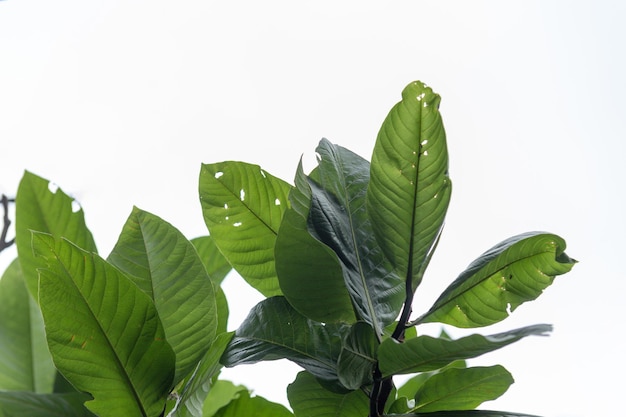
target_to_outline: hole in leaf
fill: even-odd
[[[260,170],[261,175],[263,178],[267,178],[263,170]]]
[[[216,179],[218,179],[224,175],[224,173],[220,171],[218,172],[216,172],[214,176],[215,176]]]
[[[52,182],[49,182],[48,185],[48,190],[53,194],[55,194],[58,190],[59,189],[58,185]]]
[[[73,200],[71,204],[72,212],[75,213],[79,212],[81,209],[81,207],[79,203],[75,200]]]
[[[240,200],[243,201],[244,201],[245,195],[245,190],[241,189],[240,192]]]
[[[228,209],[229,207],[227,203],[224,204],[224,209]]]
[[[240,227],[242,224],[242,222],[237,222],[232,225],[235,227]]]
[[[281,205],[281,201],[277,198],[276,198],[274,203],[275,203],[276,206],[280,206]]]

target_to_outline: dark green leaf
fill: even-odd
[[[26,171],[21,179],[16,197],[15,207],[16,213],[16,245],[26,285],[33,297],[37,300],[37,289],[38,281],[37,268],[43,266],[40,261],[33,255],[31,244],[31,231],[36,231],[48,233],[58,238],[62,236],[87,251],[96,252],[96,247],[91,233],[87,227],[84,218],[84,213],[76,201],[50,182],[36,175]]]
[[[0,392],[0,417],[96,417],[82,404],[91,398],[89,395],[81,393],[49,394],[39,394],[31,392]]]
[[[46,344],[43,322],[39,308],[25,286],[18,260],[14,260],[9,266],[0,279],[0,390],[25,391],[31,391],[41,393],[48,393],[52,391],[53,384],[56,371]]]
[[[369,409],[369,398],[363,391],[359,390],[343,394],[331,392],[318,383],[315,377],[307,372],[300,372],[293,383],[288,386],[287,391],[289,402],[296,416],[301,417],[363,417],[368,415]]]
[[[253,363],[264,360],[288,359],[298,364],[317,377],[330,383],[338,381],[336,365],[341,348],[342,336],[335,326],[322,324],[307,319],[292,308],[284,297],[277,296],[262,301],[254,307],[236,332],[222,359],[223,364],[230,367],[246,363]]]
[[[391,109],[380,130],[372,156],[370,183],[367,198],[368,209],[376,236],[384,252],[400,276],[411,280],[413,290],[419,285],[444,221],[451,193],[451,182],[448,176],[448,159],[446,139],[439,108],[440,97],[422,82],[413,82],[402,91],[402,100]]]
[[[213,286],[193,245],[173,226],[156,216],[135,207],[130,215],[114,248],[108,258],[109,262],[116,266],[132,279],[153,300],[164,328],[166,339],[176,354],[176,375],[174,381],[174,386],[193,369],[204,354],[215,337],[217,325],[217,310]]]
[[[523,303],[537,298],[553,281],[556,275],[564,274],[572,268],[575,262],[564,253],[565,241],[556,235],[539,232],[530,232],[507,239],[486,252],[469,266],[441,295],[428,312],[415,322],[441,322],[461,327],[476,327],[489,325],[502,320]]]
[[[412,411],[429,412],[451,410],[467,410],[474,409],[483,402],[493,400],[501,396],[514,381],[510,373],[500,365],[490,367],[478,367],[457,369],[452,368],[432,376],[420,387],[415,395],[415,406]]]
[[[378,356],[380,369],[384,376],[429,371],[441,368],[456,360],[473,358],[498,349],[515,342],[529,335],[542,335],[552,330],[551,325],[535,325],[488,336],[475,334],[455,340],[436,338],[429,336],[419,336],[400,344],[392,339],[385,340],[379,347]]]
[[[175,365],[175,355],[165,338],[165,334],[152,300],[117,269],[96,255],[82,250],[65,240],[57,239],[47,234],[33,233],[33,250],[48,262],[48,268],[40,270],[40,303],[43,314],[48,344],[56,366],[77,389],[91,394],[95,399],[85,404],[90,410],[102,417],[136,416],[157,417],[162,413],[173,380]]]
[[[201,169],[199,189],[204,220],[217,247],[230,263],[249,284],[266,296],[281,295],[276,274],[274,258],[274,245],[283,214],[288,207],[288,196],[291,186],[287,183],[269,174],[258,166],[239,162],[223,162],[215,164],[203,164]]]
[[[382,335],[384,327],[397,318],[405,298],[405,288],[403,279],[397,276],[385,258],[375,238],[366,209],[365,199],[369,180],[369,162],[344,148],[332,144],[326,140],[322,140],[317,148],[319,165],[316,171],[315,179],[310,179],[309,184],[312,191],[311,204],[308,220],[309,230],[314,237],[328,246],[335,252],[342,265],[344,279],[359,318],[370,324],[378,335]]]
[[[271,402],[264,398],[259,396],[251,397],[247,391],[240,391],[237,398],[230,402],[227,406],[220,409],[215,415],[217,417],[240,417],[244,416],[265,417],[294,417],[294,415],[286,408],[282,405]]]
[[[196,249],[200,258],[204,264],[208,274],[214,284],[220,284],[232,268],[228,261],[221,253],[215,244],[211,236],[203,236],[191,239],[191,242]]]
[[[275,249],[276,267],[282,292],[293,307],[307,318],[325,323],[348,322],[355,322],[355,315],[352,302],[343,278],[342,267],[336,254],[328,247],[309,234],[307,223],[311,198],[311,191],[300,163],[295,180],[296,186],[289,195],[292,206],[285,214],[280,227]]]
[[[378,347],[378,341],[371,326],[363,322],[357,322],[351,328],[344,341],[343,348],[339,357],[338,364],[338,371],[339,379],[342,385],[351,390],[359,389],[361,386],[373,383],[373,373],[376,362],[376,351]]]

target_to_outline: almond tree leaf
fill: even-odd
[[[91,233],[86,225],[82,208],[76,201],[51,182],[32,173],[25,171],[18,187],[15,204],[15,211],[16,246],[26,285],[33,297],[37,300],[37,291],[38,279],[37,268],[42,266],[41,261],[34,256],[31,245],[31,231],[36,231],[48,233],[58,238],[62,237],[91,252],[96,252],[96,246]]]
[[[496,399],[506,392],[514,381],[510,373],[500,365],[490,367],[452,368],[431,376],[419,389],[415,395],[415,406],[412,411],[429,412],[451,410],[467,410],[474,409],[483,402]]]
[[[336,253],[329,247],[313,237],[309,232],[307,222],[311,201],[311,189],[300,163],[296,172],[295,185],[288,196],[292,206],[284,215],[275,245],[276,269],[282,293],[296,310],[309,319],[325,323],[350,322],[356,321],[353,305],[344,281],[342,268]]]
[[[402,92],[402,100],[392,108],[382,125],[372,154],[370,182],[367,194],[367,205],[375,234],[385,254],[395,268],[399,276],[411,281],[413,291],[419,285],[442,227],[450,198],[451,182],[448,173],[448,157],[445,133],[439,109],[440,97],[424,84],[417,81],[408,85]]]
[[[421,336],[399,343],[392,339],[386,339],[380,346],[378,350],[379,367],[384,377],[402,374],[430,371],[443,367],[456,360],[470,359],[506,346],[530,335],[543,335],[552,330],[552,326],[544,324],[538,324],[488,336],[475,334],[455,340],[451,340],[426,336]]]
[[[367,416],[369,412],[369,397],[361,390],[344,393],[336,393],[328,390],[321,385],[314,376],[305,371],[298,373],[298,374],[294,382],[288,386],[287,391],[289,402],[296,416],[301,417],[360,417]]]
[[[247,363],[254,363],[264,360],[288,359],[301,366],[320,379],[332,384],[338,382],[336,363],[341,350],[343,336],[338,326],[311,321],[293,309],[284,297],[276,296],[264,300],[251,309],[250,313],[238,329],[221,359],[222,364],[229,367]]]
[[[175,227],[158,217],[135,207],[132,211],[113,250],[107,260],[126,274],[141,289],[150,296],[156,307],[164,329],[167,341],[176,353],[176,374],[174,381],[174,386],[194,369],[216,336],[217,320],[216,299],[212,284],[203,264],[194,247]]]
[[[276,274],[274,256],[274,246],[282,217],[289,204],[288,197],[291,186],[263,170],[258,166],[245,163],[228,161],[214,164],[203,164],[200,175],[199,190],[202,209],[205,222],[216,245],[233,267],[248,283],[267,297],[281,294]]]
[[[213,283],[220,285],[226,276],[232,269],[231,265],[225,257],[220,252],[211,236],[203,236],[191,239],[191,242],[196,249],[200,258],[204,264],[207,272]]]
[[[23,391],[19,392],[0,392],[0,417],[96,417],[82,404],[91,398],[88,394],[80,393],[44,394]]]
[[[509,238],[487,251],[471,264],[441,295],[431,308],[414,323],[441,322],[464,328],[486,326],[503,320],[520,305],[525,302],[536,299],[553,281],[556,276],[570,271],[576,261],[568,257],[564,252],[566,245],[564,240],[557,235],[541,232],[530,232]]]
[[[48,393],[52,391],[56,371],[46,344],[43,320],[38,306],[26,288],[22,275],[20,264],[16,258],[8,267],[0,280],[0,390],[15,391],[31,391],[39,393]]]
[[[370,385],[373,381],[373,373],[377,362],[376,357],[376,351],[378,347],[378,341],[375,333],[371,326],[364,322],[357,322],[350,328],[350,332],[345,337],[342,350],[339,357],[337,366],[339,379],[342,385],[351,390],[355,390],[365,385]]]
[[[90,393],[95,398],[84,405],[100,417],[128,416],[156,417],[162,414],[167,396],[171,388],[175,369],[175,354],[165,339],[165,334],[156,309],[150,298],[117,269],[95,254],[84,251],[64,239],[56,239],[51,235],[33,232],[33,251],[48,263],[47,268],[40,269],[39,300],[43,315],[49,348],[56,366],[78,390]]]
[[[359,319],[370,324],[378,336],[382,335],[384,327],[392,322],[397,318],[405,298],[405,287],[403,279],[395,274],[376,241],[366,209],[366,196],[369,180],[369,163],[359,156],[344,148],[335,145],[324,139],[320,143],[316,150],[319,164],[315,172],[315,177],[309,179],[312,194],[310,211],[308,219],[309,230],[314,237],[328,246],[335,252],[342,265],[344,279]]]

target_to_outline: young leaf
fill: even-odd
[[[291,206],[284,215],[275,245],[276,269],[281,289],[290,304],[300,313],[309,319],[325,323],[352,322],[356,321],[352,302],[344,281],[342,268],[336,253],[309,233],[307,223],[311,201],[311,191],[300,162],[295,179],[296,187],[292,189],[289,195]]]
[[[39,393],[48,393],[52,391],[56,371],[46,344],[43,321],[39,307],[28,291],[24,283],[19,262],[16,258],[8,267],[0,280],[0,390],[25,391],[31,391]]]
[[[84,405],[100,417],[134,416],[157,417],[163,412],[167,396],[171,387],[175,369],[175,354],[165,339],[165,334],[152,300],[117,269],[96,255],[83,251],[66,240],[56,239],[51,235],[33,232],[33,251],[47,261],[49,267],[40,270],[39,299],[46,328],[46,336],[55,365],[77,389],[91,394],[95,398]]]
[[[247,317],[236,332],[221,360],[224,365],[229,367],[246,363],[253,363],[264,360],[288,359],[298,364],[320,379],[332,384],[338,381],[336,365],[341,348],[341,342],[342,336],[335,326],[322,324],[308,320],[291,307],[284,297],[277,296],[263,300],[252,309]]]
[[[11,417],[15,416],[34,417],[96,417],[88,409],[84,407],[83,403],[91,398],[88,394],[80,393],[48,394],[42,394],[22,391],[24,392],[0,392],[0,417]]]
[[[338,360],[337,370],[340,382],[347,388],[351,390],[355,390],[365,385],[370,385],[373,381],[373,373],[376,363],[376,351],[378,347],[378,343],[376,335],[371,326],[364,322],[357,322],[351,328],[344,341],[343,347]]]
[[[542,335],[552,330],[551,325],[534,325],[488,336],[475,334],[455,340],[450,340],[425,336],[419,336],[403,343],[399,343],[392,339],[386,339],[380,346],[378,350],[379,367],[384,377],[402,374],[429,371],[440,368],[456,360],[473,358],[498,349],[515,342],[529,335]]]
[[[48,233],[58,238],[62,236],[87,251],[96,252],[96,246],[91,233],[87,227],[84,218],[84,213],[76,201],[50,182],[26,170],[19,185],[15,203],[16,217],[16,245],[23,274],[26,285],[33,297],[37,300],[37,286],[38,280],[37,269],[43,265],[33,254],[31,246],[31,231],[36,231]]]
[[[346,393],[335,393],[324,388],[310,373],[303,371],[298,374],[295,381],[287,387],[287,393],[289,402],[296,416],[301,417],[363,417],[368,415],[369,409],[369,398],[364,392],[359,390]]]
[[[282,217],[288,206],[288,196],[291,186],[287,183],[269,174],[258,166],[239,162],[224,162],[213,164],[203,164],[200,175],[199,190],[204,220],[216,245],[231,264],[248,283],[267,297],[281,294],[274,264],[274,246]]]
[[[141,289],[152,298],[164,328],[166,338],[176,355],[176,375],[174,379],[174,385],[191,372],[208,348],[215,337],[217,325],[217,312],[215,295],[212,284],[201,260],[192,244],[174,227],[160,218],[134,207],[113,250],[107,260],[125,273]]]
[[[216,380],[212,386],[206,399],[202,410],[202,414],[198,417],[214,417],[220,409],[225,407],[233,401],[239,398],[242,392],[248,392],[248,389],[242,385],[236,385],[230,381],[224,380]]]
[[[215,415],[215,417],[239,417],[244,416],[267,417],[295,417],[287,408],[280,404],[271,402],[264,398],[259,396],[251,397],[247,390],[239,391],[237,398],[230,402],[227,406],[220,409]]]
[[[311,206],[308,220],[309,230],[314,237],[333,249],[341,263],[345,282],[360,320],[367,322],[374,328],[376,335],[382,335],[384,327],[392,322],[397,318],[405,298],[404,281],[393,272],[375,238],[370,220],[366,212],[365,198],[369,180],[369,163],[357,155],[346,149],[332,144],[326,140],[322,140],[316,150],[319,156],[319,164],[314,177],[309,179],[310,187],[312,191]]]
[[[415,395],[415,405],[411,411],[426,412],[453,410],[467,410],[474,409],[483,402],[493,400],[501,396],[514,381],[510,373],[500,365],[489,367],[477,367],[457,369],[452,368],[432,376],[421,386]]]
[[[556,275],[560,275],[570,271],[576,261],[568,257],[564,252],[566,245],[564,240],[556,235],[539,232],[530,232],[507,239],[489,250],[471,264],[442,294],[426,314],[414,323],[441,322],[464,328],[486,326],[502,320],[523,303],[537,298],[553,281]]]
[[[190,240],[196,249],[200,258],[204,264],[207,272],[213,283],[219,285],[230,271],[232,270],[232,268],[228,261],[220,252],[211,236],[202,236]]]
[[[384,252],[400,276],[411,281],[413,291],[419,285],[444,221],[451,193],[451,182],[448,176],[448,158],[445,134],[439,110],[440,97],[422,82],[413,82],[402,91],[402,100],[392,108],[380,129],[371,160],[371,177],[367,197],[367,205],[375,234]]]

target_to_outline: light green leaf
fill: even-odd
[[[536,298],[551,284],[556,276],[570,271],[576,261],[568,257],[564,252],[566,245],[564,240],[556,235],[540,232],[530,232],[507,239],[486,252],[469,266],[441,295],[428,312],[414,323],[440,322],[466,328],[490,325],[504,319],[521,304]]]
[[[57,238],[64,237],[78,246],[88,251],[96,252],[96,246],[91,233],[86,225],[82,209],[76,201],[51,182],[25,170],[19,185],[15,203],[16,229],[16,244],[18,255],[26,285],[30,293],[37,299],[37,291],[38,279],[37,268],[42,266],[41,262],[34,256],[31,245],[31,231],[47,232]]]
[[[196,249],[200,258],[204,264],[207,272],[213,283],[219,285],[230,271],[232,270],[232,268],[228,261],[220,252],[211,236],[204,236],[191,239],[191,242]]]
[[[351,328],[344,341],[343,347],[338,360],[337,370],[340,381],[342,385],[351,390],[355,390],[365,385],[370,385],[373,381],[373,374],[376,363],[376,351],[378,347],[378,342],[375,334],[371,326],[364,322],[357,322]]]
[[[0,390],[23,391],[31,391],[39,393],[48,393],[52,391],[56,371],[46,344],[43,322],[39,308],[25,286],[19,262],[16,258],[8,267],[0,280]]]
[[[276,296],[262,301],[254,307],[236,332],[221,360],[224,365],[230,367],[246,363],[253,363],[264,360],[288,359],[301,366],[320,379],[332,384],[338,381],[336,365],[342,344],[342,337],[338,327],[331,325],[325,325],[307,319],[292,308],[284,297]]]
[[[152,298],[164,328],[167,341],[176,353],[176,374],[174,381],[174,386],[193,370],[208,348],[215,337],[217,325],[217,313],[216,302],[213,286],[201,260],[192,244],[174,227],[160,218],[134,207],[113,250],[107,260],[125,273],[141,289]]]
[[[294,417],[294,415],[286,408],[283,405],[269,401],[261,396],[250,397],[249,391],[240,391],[237,398],[230,402],[227,406],[220,409],[215,415],[217,417],[240,417],[244,416],[265,417]]]
[[[296,187],[291,190],[289,197],[292,207],[286,211],[281,224],[275,246],[276,268],[281,289],[285,297],[296,310],[309,319],[327,323],[352,322],[356,320],[352,302],[344,281],[342,268],[337,256],[330,248],[313,237],[308,230],[307,222],[311,200],[311,191],[300,162],[295,179]]]
[[[0,417],[94,417],[96,416],[84,407],[83,403],[91,398],[89,395],[81,393],[47,394],[41,394],[30,392],[0,392]]]
[[[421,336],[399,343],[392,339],[386,339],[380,346],[378,350],[379,367],[384,377],[403,374],[436,370],[443,367],[456,360],[463,360],[479,356],[485,353],[496,350],[530,335],[543,335],[552,330],[551,326],[546,324],[529,326],[488,336],[475,334],[455,340],[451,340],[426,336]]]
[[[248,392],[248,389],[242,385],[236,385],[230,381],[222,380],[217,380],[210,390],[204,405],[202,417],[213,417],[219,410],[238,398],[242,392]]]
[[[91,411],[102,417],[134,416],[157,417],[163,412],[167,396],[172,385],[175,366],[175,355],[165,338],[165,334],[156,310],[150,298],[117,269],[96,255],[82,250],[65,240],[55,238],[49,235],[35,232],[33,236],[33,248],[36,254],[47,261],[49,267],[40,270],[40,304],[43,314],[48,344],[56,366],[77,389],[91,394],[95,399],[85,404]]]
[[[405,298],[405,287],[403,279],[397,276],[385,258],[375,238],[370,220],[366,212],[365,198],[369,181],[369,163],[359,156],[344,148],[332,144],[326,140],[322,140],[316,150],[319,164],[313,177],[309,178],[309,185],[312,192],[308,224],[310,233],[317,239],[333,249],[342,265],[345,284],[348,289],[359,319],[371,324],[377,336],[383,335],[383,328],[397,318]]]
[[[222,333],[217,338],[199,364],[193,374],[186,383],[181,393],[174,409],[167,417],[208,417],[214,414],[205,412],[210,408],[211,404],[206,404],[208,395],[214,391],[214,380],[223,366],[218,362],[234,333]],[[216,395],[211,395],[211,398],[215,399]]]
[[[368,415],[369,409],[369,397],[361,390],[349,392],[344,394],[337,393],[327,390],[316,380],[314,376],[307,372],[300,372],[293,383],[288,386],[287,391],[289,402],[296,416],[301,417],[363,417]]]
[[[451,182],[448,175],[448,157],[445,133],[439,109],[440,97],[424,84],[417,81],[408,85],[402,92],[402,100],[392,108],[380,129],[371,160],[371,175],[367,198],[367,205],[375,234],[384,252],[400,276],[411,281],[413,291],[419,285],[443,224],[451,193]]]
[[[274,246],[282,217],[289,204],[288,197],[291,185],[269,174],[258,166],[240,162],[223,162],[214,164],[203,164],[200,175],[199,190],[204,220],[217,247],[237,271],[248,283],[267,297],[281,294],[277,279],[274,261]]]
[[[457,369],[453,368],[431,376],[419,389],[415,395],[416,404],[412,411],[429,412],[452,410],[467,410],[474,409],[483,402],[493,400],[501,396],[514,381],[510,373],[500,365],[489,367],[477,367]]]

